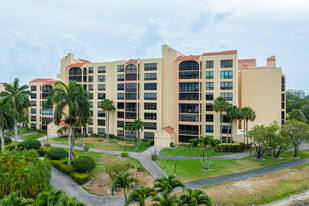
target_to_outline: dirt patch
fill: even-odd
[[[120,158],[119,156],[110,154],[104,154],[100,159],[100,164],[103,164],[111,162],[122,162],[128,160],[125,158]]]
[[[112,181],[107,173],[99,173],[101,174],[97,174],[95,178],[89,185],[85,186],[84,187],[90,190],[90,192],[97,195],[108,196],[112,196],[110,188],[111,188],[112,182]],[[145,173],[141,172],[137,172],[137,170],[135,169],[130,169],[129,172],[131,176],[137,178],[139,181],[139,185],[142,185],[146,187],[152,187],[154,179],[149,175]],[[115,195],[123,195],[123,190],[118,190],[120,191],[115,192]]]

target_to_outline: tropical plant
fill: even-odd
[[[203,191],[199,189],[195,189],[193,190],[190,188],[185,189],[187,190],[188,194],[184,193],[180,195],[179,200],[179,206],[197,206],[201,205],[206,206],[212,206],[212,201],[210,197]]]
[[[257,125],[253,127],[251,131],[248,132],[248,137],[252,140],[254,145],[255,145],[256,152],[257,154],[257,158],[261,158],[262,156],[268,148],[268,144],[266,140],[266,129],[264,125],[259,126]]]
[[[29,95],[31,95],[31,93],[28,89],[28,85],[24,85],[20,87],[19,86],[19,80],[17,77],[12,84],[6,84],[5,82],[4,86],[5,90],[0,93],[1,98],[2,97],[8,97],[9,101],[12,105],[15,111],[14,123],[15,133],[15,148],[17,148],[17,141],[18,129],[17,122],[18,124],[18,119],[23,111],[25,109],[30,107],[31,103],[29,99]]]
[[[34,205],[35,201],[33,199],[29,198],[19,197],[19,192],[15,192],[11,194],[6,196],[2,199],[0,201],[0,205],[7,206],[27,206]]]
[[[4,131],[8,129],[13,129],[14,127],[14,120],[15,112],[9,103],[10,102],[8,97],[6,97],[2,100],[0,97],[0,123],[1,141],[1,150],[4,151],[5,140],[4,137]]]
[[[290,120],[286,122],[285,122],[282,127],[282,131],[283,135],[285,135],[289,137],[291,143],[292,141],[294,148],[294,157],[297,158],[298,156],[299,146],[306,141],[309,140],[309,127],[306,123],[295,120]]]
[[[175,206],[179,201],[176,195],[172,195],[172,197],[167,191],[163,191],[160,196],[157,195],[152,198],[152,201],[156,201],[156,203],[152,203],[151,206]]]
[[[157,192],[161,192],[166,191],[167,193],[171,193],[175,188],[180,187],[184,190],[185,186],[184,183],[179,180],[177,180],[175,176],[171,175],[167,176],[169,177],[165,177],[157,178],[154,183],[154,187],[157,188]]]
[[[135,132],[136,134],[136,138],[132,138],[132,140],[134,144],[135,147],[134,150],[139,150],[140,142],[140,132],[142,132],[144,128],[144,122],[143,122],[139,119],[125,125],[124,130],[128,130],[132,132],[131,133]]]
[[[303,112],[299,109],[294,109],[290,112],[289,113],[289,120],[290,120],[294,119],[298,121],[305,122],[307,121],[305,116]]]
[[[222,144],[222,112],[227,111],[229,106],[229,105],[225,98],[220,96],[221,97],[217,97],[214,102],[213,106],[213,110],[217,112],[220,112],[220,141]]]
[[[139,181],[135,178],[132,178],[130,175],[130,173],[119,173],[115,178],[112,183],[112,195],[114,195],[115,191],[119,188],[123,189],[124,191],[125,200],[127,203],[127,193],[130,188],[131,184],[134,183],[137,185]]]
[[[74,81],[70,81],[70,82],[67,86],[62,82],[56,82],[53,89],[49,92],[48,97],[43,107],[52,107],[55,103],[54,120],[55,124],[59,124],[65,114],[65,111],[68,107],[68,113],[66,117],[65,116],[65,121],[68,126],[68,130],[69,132],[68,136],[69,146],[69,159],[68,164],[70,165],[73,158],[75,158],[74,145],[74,133],[73,131],[74,125],[77,119],[81,120],[85,119],[89,116],[90,112],[89,94],[82,85],[78,84]]]
[[[244,142],[247,146],[249,144],[248,139],[248,124],[249,120],[252,121],[254,121],[256,117],[255,112],[251,109],[253,108],[247,107],[243,107],[245,108],[242,108],[240,113],[241,117],[244,121]],[[246,140],[246,136],[247,138],[247,143]]]
[[[242,114],[240,114],[240,110],[237,106],[233,105],[235,106],[230,106],[227,111],[227,116],[229,119],[229,125],[227,135],[227,139],[228,141],[228,137],[230,128],[232,128],[232,124],[233,120],[235,120],[239,119],[240,115]],[[231,142],[233,142],[232,131],[231,133]]]
[[[106,139],[109,140],[109,122],[110,112],[114,111],[116,109],[114,105],[113,106],[113,101],[109,99],[105,99],[100,103],[100,107],[104,112],[105,110],[106,116]]]
[[[136,203],[140,206],[145,206],[146,204],[145,202],[148,197],[152,197],[156,195],[157,193],[155,189],[153,188],[141,186],[137,189],[135,189],[129,194],[128,199],[125,204],[126,206],[132,203]]]
[[[190,147],[195,148],[196,148],[199,157],[201,157],[199,147],[203,148],[203,152],[205,156],[205,158],[199,158],[204,170],[209,170],[212,159],[214,148],[220,144],[220,141],[211,137],[207,136],[205,137],[195,138],[190,140]],[[210,151],[210,156],[208,156],[208,154]]]

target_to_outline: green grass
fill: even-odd
[[[176,174],[179,178],[185,182],[198,180],[215,177],[222,176],[230,174],[243,172],[268,166],[286,162],[293,161],[294,159],[290,157],[295,153],[291,151],[287,151],[289,152],[285,152],[280,156],[284,159],[279,160],[268,156],[262,157],[266,160],[258,160],[253,157],[255,156],[243,158],[238,160],[213,160],[210,165],[211,171],[204,171],[202,166],[199,160],[176,160]],[[174,164],[175,160],[165,159],[160,159],[157,163],[168,175],[172,175],[174,172]],[[299,151],[299,158],[304,158],[309,157],[309,151]]]
[[[197,149],[188,147],[179,147],[175,148],[170,148],[162,149],[160,152],[161,155],[166,155],[183,156],[190,156],[197,157],[198,155]],[[221,156],[230,154],[232,153],[223,153],[215,152],[214,151],[213,156]],[[203,154],[203,150],[202,148],[198,148],[199,152],[202,157]],[[207,152],[208,156],[210,155],[210,151]]]
[[[22,137],[22,139],[27,140],[35,140],[44,136],[44,134],[40,133],[36,133],[38,134],[27,135]]]

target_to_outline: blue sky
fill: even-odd
[[[256,58],[259,65],[265,65],[267,56],[275,55],[277,59],[277,65],[283,68],[283,72],[287,75],[287,88],[302,89],[309,93],[308,81],[309,73],[308,55],[309,51],[309,0],[189,0],[134,0],[130,1],[76,0],[11,0],[1,2],[0,25],[0,82],[10,82],[17,76],[23,84],[37,77],[50,77],[55,78],[60,69],[60,59],[70,52],[75,54],[75,58],[81,58],[96,62],[141,58],[156,58],[161,57],[161,45],[166,44],[187,55],[201,54],[206,52],[237,49],[239,58]]]

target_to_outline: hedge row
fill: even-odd
[[[243,143],[238,144],[240,145],[230,144],[226,144],[220,145],[215,147],[214,150],[216,152],[243,152],[245,148],[245,144]],[[190,146],[190,143],[179,143],[179,146],[188,147]],[[197,146],[201,148],[203,147],[201,146]]]

